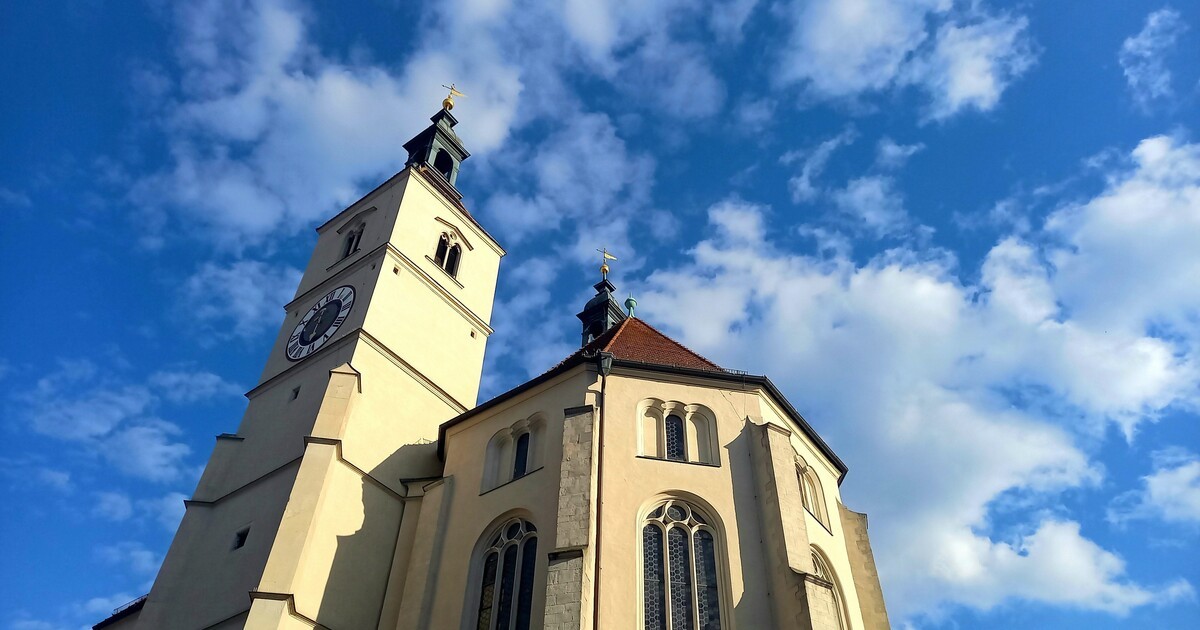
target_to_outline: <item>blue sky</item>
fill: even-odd
[[[0,254],[10,289],[0,361],[0,495],[5,501],[0,626],[30,630],[85,627],[147,590],[217,433],[235,429],[314,240],[313,228],[402,167],[401,144],[425,126],[451,80],[468,94],[455,110],[471,157],[458,180],[469,207],[506,247],[481,396],[514,386],[568,354],[579,337],[574,314],[591,292],[597,246],[615,251],[614,282],[639,297],[639,315],[726,366],[770,375],[851,467],[842,492],[849,507],[867,512],[893,625],[916,628],[1188,628],[1200,626],[1200,441],[1196,422],[1200,404],[1200,8],[1193,3],[804,0],[704,2],[308,2],[279,0],[87,2],[8,3],[1,14]]]

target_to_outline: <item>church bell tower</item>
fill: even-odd
[[[404,512],[409,481],[440,475],[435,442],[439,424],[475,406],[500,260],[505,252],[464,206],[456,187],[461,163],[470,156],[456,133],[450,97],[429,126],[403,145],[408,157],[403,170],[317,228],[316,244],[258,383],[247,395],[249,404],[237,432],[221,434],[156,580],[135,621],[137,628],[376,628],[383,613],[385,592],[404,577],[389,574],[417,515]]]

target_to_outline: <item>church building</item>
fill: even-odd
[[[864,516],[845,508],[838,492],[848,468],[768,378],[720,367],[636,317],[634,300],[619,304],[604,266],[593,298],[581,309],[581,347],[548,371],[480,405],[477,399],[502,247],[465,207],[455,185],[468,152],[455,132],[449,97],[427,128],[405,144],[405,168],[317,229],[317,242],[258,383],[237,432],[221,434],[149,594],[93,626],[110,630],[324,629],[339,630],[765,630],[876,630],[889,628]]]

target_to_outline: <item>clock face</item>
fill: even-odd
[[[294,361],[302,359],[317,350],[332,338],[349,314],[353,305],[355,294],[354,288],[350,286],[341,286],[331,291],[319,300],[300,321],[289,338],[286,351],[287,357]]]

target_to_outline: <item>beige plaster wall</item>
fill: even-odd
[[[245,611],[249,606],[248,592],[257,586],[273,542],[297,469],[294,464],[260,480],[245,490],[231,494],[210,505],[194,503],[190,504],[140,616],[140,628],[203,628]],[[245,527],[250,529],[245,545],[238,549],[232,549],[235,533]]]
[[[563,410],[592,403],[588,390],[596,374],[580,368],[497,408],[452,428],[446,434],[445,476],[453,481],[453,492],[447,493],[443,521],[434,530],[441,540],[415,538],[414,548],[436,548],[440,553],[429,560],[437,565],[436,574],[424,591],[410,584],[403,595],[406,610],[420,610],[420,605],[410,606],[410,601],[426,599],[423,612],[432,628],[465,628],[472,622],[478,579],[472,561],[484,538],[510,516],[521,516],[538,528],[538,576],[541,581],[546,574],[546,554],[554,549],[559,475],[561,455]],[[536,413],[543,413],[548,421],[538,448],[543,466],[499,487],[481,492],[488,443],[496,432]],[[533,597],[534,628],[542,628],[539,612],[544,609],[545,585],[539,581]],[[421,519],[438,518],[423,504]],[[397,628],[415,627],[404,623],[403,614]]]

